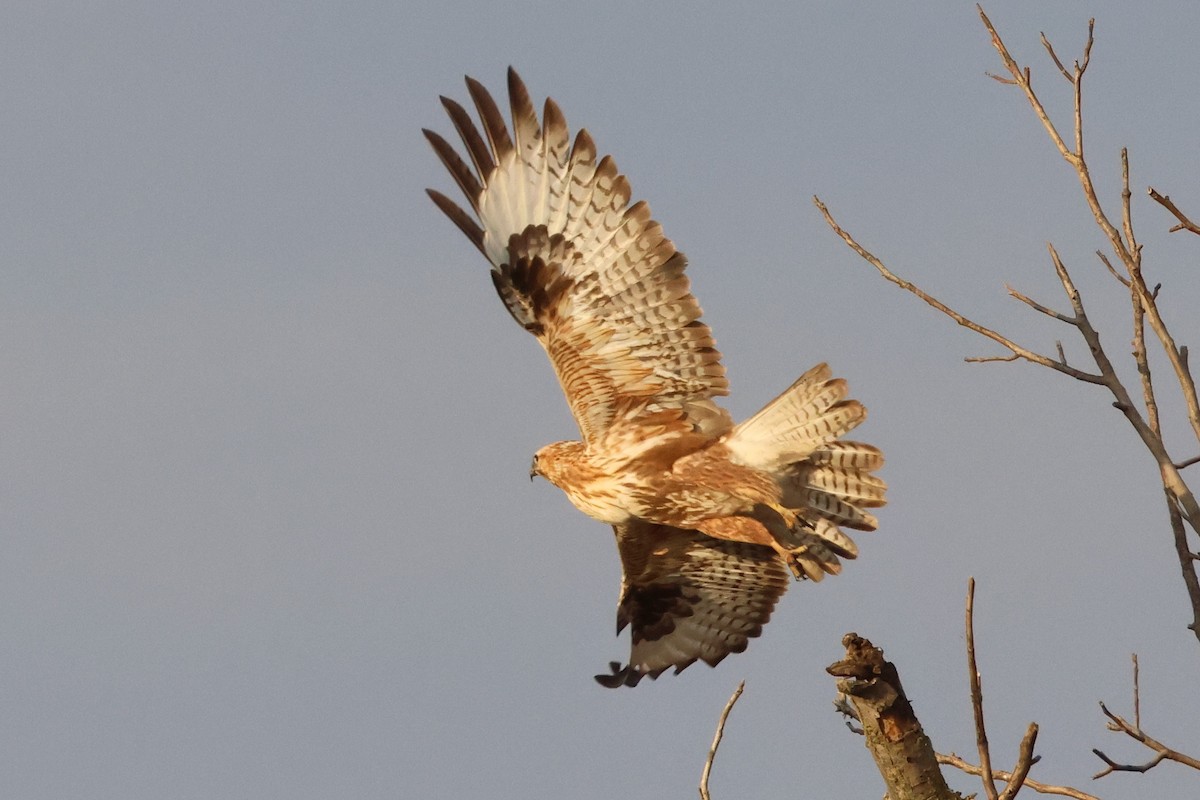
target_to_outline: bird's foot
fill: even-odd
[[[797,517],[795,512],[790,509],[786,508],[778,503],[769,502],[762,504],[778,515],[785,525],[788,530],[795,529],[797,522]]]
[[[793,548],[789,548],[777,542],[773,542],[772,546],[786,566],[789,568],[796,580],[801,580],[812,577],[802,566],[801,557],[807,552],[807,548],[803,546]]]

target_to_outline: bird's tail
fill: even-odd
[[[886,482],[873,474],[884,462],[882,451],[868,444],[838,439],[864,421],[867,411],[858,401],[846,399],[847,389],[844,379],[833,379],[827,365],[821,364],[805,373],[787,390],[752,417],[734,428],[724,440],[735,460],[774,475],[781,489],[781,505],[795,511],[799,524],[777,539],[794,554],[794,569],[815,580],[841,571],[839,557],[856,558],[858,548],[840,526],[862,530],[875,530],[878,520],[867,509],[885,505]]]

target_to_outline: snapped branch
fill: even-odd
[[[1178,224],[1170,228],[1168,232],[1176,232],[1182,230],[1187,230],[1195,234],[1200,235],[1200,226],[1190,220],[1171,200],[1169,196],[1163,195],[1158,192],[1151,186],[1147,191],[1151,198],[1162,206],[1178,220]]]

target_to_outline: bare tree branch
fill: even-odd
[[[887,786],[889,800],[963,800],[961,795],[949,789],[938,766],[936,754],[905,693],[895,666],[884,659],[882,651],[857,634],[847,633],[842,640],[846,657],[827,668],[829,673],[842,679],[837,682],[839,692],[849,698],[862,725],[866,743]]]
[[[964,361],[968,363],[981,363],[1004,362],[1010,362],[1019,360],[1021,358],[1015,353],[1005,356],[981,356],[965,357]]]
[[[1033,755],[1039,729],[1037,723],[1031,722],[1022,740],[1018,753],[1018,760],[1011,773],[1005,790],[1000,796],[1000,800],[1012,800],[1027,781],[1028,773],[1033,764],[1039,759]]]
[[[1050,57],[1068,83],[1074,84],[1074,78],[1072,74],[1068,72],[1057,55],[1052,45],[1043,32],[1040,35],[1041,42],[1047,51]]]
[[[1101,800],[1095,796],[1070,787],[1046,784],[1025,777],[1023,785],[1039,793],[1068,797],[1077,800]],[[936,758],[940,764],[954,767],[969,775],[982,776],[982,769],[978,766],[971,764],[955,754],[944,755],[939,753]],[[1009,781],[1013,778],[1012,773],[1001,771],[994,771],[993,776],[1001,780]]]
[[[967,360],[975,362],[983,360],[1014,360],[1021,359],[1053,369],[1083,382],[1105,384],[1103,376],[1075,369],[1064,363],[1026,349],[1004,336],[964,316],[927,293],[914,284],[894,274],[876,257],[860,245],[849,232],[840,227],[819,197],[814,197],[813,201],[829,226],[856,252],[865,260],[872,264],[884,278],[916,296],[931,306],[948,316],[960,325],[1000,344],[1013,354],[1015,358],[991,359],[972,358]]]
[[[979,774],[988,800],[1012,800],[1025,783],[1030,769],[1037,760],[1033,753],[1039,726],[1031,722],[1019,748],[1018,761],[1011,773],[1007,773],[1007,783],[1003,792],[997,792],[995,784],[996,774],[992,769],[990,751],[984,718],[981,679],[977,664],[974,631],[974,600],[975,582],[972,576],[968,582],[965,612],[965,633],[970,689],[977,745],[980,761]]]
[[[1011,772],[993,770],[983,717],[982,693],[975,648],[974,627],[974,578],[968,582],[965,618],[968,665],[981,766],[974,766],[954,754],[944,755],[936,753],[905,695],[895,665],[884,660],[882,651],[855,633],[846,634],[842,641],[846,649],[846,658],[826,668],[831,674],[844,678],[838,682],[839,694],[834,706],[839,712],[854,717],[862,723],[862,730],[850,729],[866,736],[866,742],[888,787],[887,800],[941,800],[945,798],[961,800],[961,795],[948,789],[937,764],[952,766],[968,774],[982,777],[987,797],[999,800],[1013,800],[1025,785],[1037,792],[1085,800],[1100,800],[1094,796],[1070,787],[1044,784],[1028,778],[1029,769],[1040,760],[1034,754],[1039,727],[1031,722],[1020,744],[1017,763]],[[994,784],[997,779],[1006,783],[1000,792]]]
[[[1190,548],[1179,504],[1169,491],[1165,492],[1174,545],[1184,582],[1187,587],[1193,616],[1193,620],[1188,626],[1200,639],[1200,579],[1196,567],[1199,558]],[[1194,529],[1196,522],[1194,517],[1191,523]]]
[[[1140,710],[1140,689],[1139,666],[1137,654],[1133,653],[1131,656],[1133,668],[1133,702],[1135,721],[1135,726],[1140,729],[1141,725]]]
[[[1108,238],[1114,252],[1130,274],[1131,281],[1145,307],[1146,315],[1174,368],[1187,402],[1189,418],[1196,436],[1200,440],[1200,404],[1193,379],[1183,363],[1178,350],[1150,295],[1141,279],[1140,268],[1140,248],[1133,237],[1128,195],[1128,155],[1123,153],[1123,214],[1125,237],[1111,222],[1101,206],[1084,156],[1082,113],[1082,79],[1089,63],[1094,39],[1094,20],[1089,20],[1088,35],[1082,60],[1075,62],[1073,75],[1075,146],[1073,150],[1067,147],[1030,83],[1028,68],[1022,69],[1010,53],[981,7],[977,6],[981,19],[992,38],[993,45],[1012,76],[1014,83],[1022,89],[1028,102],[1062,156],[1075,170],[1086,200],[1097,224]],[[1055,61],[1062,71],[1061,62],[1055,56]]]
[[[1096,254],[1105,266],[1111,275],[1127,289],[1131,288],[1130,280],[1117,272],[1105,254],[1101,251],[1097,249]]]
[[[705,762],[699,787],[699,793],[702,800],[710,800],[709,787],[709,779],[718,749],[723,737],[726,722],[731,711],[743,692],[745,683],[744,679],[738,685],[727,702],[719,718],[714,737]]]
[[[1129,164],[1127,148],[1122,147],[1120,155],[1121,159],[1122,182],[1121,203],[1123,228],[1129,249],[1134,255],[1139,267],[1141,246],[1137,243],[1132,221],[1131,193],[1129,179]]]
[[[1069,324],[1075,325],[1078,320],[1074,317],[1068,316],[1047,307],[1033,300],[1010,286],[1006,285],[1006,289],[1009,295],[1015,299],[1026,304],[1035,310],[1043,314]]]
[[[974,716],[977,750],[979,755],[982,780],[985,792],[990,800],[998,800],[999,795],[996,789],[990,759],[990,750],[984,721],[981,679],[978,669],[975,650],[973,617],[975,581],[972,576],[968,581],[965,617],[965,629],[970,691]]]
[[[1182,230],[1187,230],[1200,236],[1200,226],[1192,222],[1183,212],[1179,210],[1171,200],[1169,196],[1163,195],[1158,192],[1151,186],[1147,192],[1153,200],[1161,205],[1168,211],[1175,216],[1179,223],[1169,229],[1169,232],[1176,232]]]
[[[1129,764],[1116,762],[1098,749],[1093,749],[1094,753],[1106,764],[1105,768],[1094,775],[1092,779],[1098,779],[1117,771],[1144,773],[1166,760],[1173,761],[1200,771],[1200,759],[1187,755],[1168,747],[1141,730],[1139,726],[1132,725],[1122,717],[1111,712],[1102,702],[1101,710],[1110,721],[1108,727],[1111,731],[1122,732],[1155,752],[1155,756],[1143,764]]]
[[[1167,747],[1144,732],[1141,726],[1139,670],[1138,658],[1136,653],[1132,655],[1133,673],[1133,694],[1134,724],[1130,723],[1122,717],[1113,713],[1101,701],[1100,706],[1102,711],[1109,720],[1107,726],[1110,731],[1122,732],[1154,751],[1155,755],[1147,762],[1140,764],[1118,763],[1098,749],[1093,749],[1093,753],[1105,763],[1106,767],[1093,776],[1093,780],[1101,778],[1113,772],[1128,772],[1145,773],[1167,759],[1200,770],[1200,760]]]
[[[1021,360],[1040,365],[1081,381],[1106,387],[1114,399],[1113,406],[1120,410],[1158,464],[1162,484],[1167,495],[1178,558],[1195,617],[1190,627],[1200,641],[1200,573],[1187,537],[1200,534],[1200,503],[1179,471],[1194,460],[1178,463],[1170,457],[1159,423],[1159,408],[1152,377],[1145,328],[1149,326],[1173,369],[1194,435],[1200,442],[1200,399],[1190,370],[1187,347],[1177,345],[1157,306],[1158,286],[1150,290],[1143,277],[1141,259],[1142,249],[1135,236],[1132,216],[1128,152],[1121,151],[1121,229],[1114,225],[1099,202],[1084,153],[1081,82],[1088,66],[1094,41],[1094,20],[1090,20],[1082,57],[1068,70],[1044,35],[1043,44],[1059,72],[1073,84],[1074,142],[1068,146],[1033,89],[1030,69],[1017,63],[981,6],[976,8],[1010,77],[996,80],[1019,87],[1056,148],[1075,173],[1095,222],[1108,240],[1124,276],[1103,253],[1097,253],[1108,270],[1128,290],[1133,314],[1133,355],[1142,386],[1142,412],[1122,382],[1085,311],[1079,291],[1054,246],[1048,246],[1050,257],[1073,311],[1073,317],[1051,309],[1010,288],[1008,293],[1027,306],[1074,327],[1087,345],[1098,372],[1088,372],[1069,365],[1060,343],[1056,343],[1057,359],[1029,350],[1001,333],[976,323],[910,282],[896,275],[838,224],[818,197],[813,200],[832,230],[884,277],[970,330],[1003,346],[1010,355],[967,358],[972,362],[1011,361]]]

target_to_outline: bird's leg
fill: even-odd
[[[811,574],[802,567],[800,559],[807,551],[807,546],[789,546],[783,542],[796,539],[789,534],[801,529],[812,530],[812,524],[797,515],[794,511],[774,502],[764,502],[755,507],[756,515],[771,534],[771,546],[779,555],[797,580],[807,578],[819,580],[821,576]]]
[[[796,514],[791,510],[784,507],[780,504],[776,502],[764,502],[756,505],[755,510],[757,512],[761,509],[766,509],[775,514],[782,522],[786,530],[791,531],[796,527],[797,521]],[[771,524],[767,522],[764,522],[770,530]]]
[[[788,548],[774,539],[770,545],[777,553],[781,559],[787,566],[798,581],[810,576],[802,569],[798,556],[806,551],[806,547]]]

